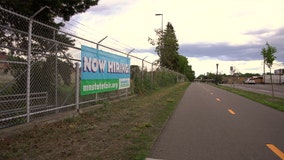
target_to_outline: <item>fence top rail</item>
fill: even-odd
[[[0,60],[0,63],[7,63],[20,64],[27,64],[27,62],[14,61],[4,60]]]
[[[13,97],[26,96],[26,94],[13,94],[9,95],[6,95],[0,96],[0,98],[9,98]],[[33,92],[35,93],[30,93],[30,96],[38,96],[40,95],[44,96],[48,95],[48,92]]]

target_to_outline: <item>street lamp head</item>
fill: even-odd
[[[164,14],[154,14],[157,16],[162,16]]]

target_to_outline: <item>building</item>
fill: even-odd
[[[284,69],[276,69],[278,70],[274,70],[274,74],[277,75],[283,75],[284,73]]]

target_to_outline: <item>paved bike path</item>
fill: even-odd
[[[284,113],[260,104],[239,96],[203,83],[192,83],[186,91],[182,99],[155,143],[149,156],[154,159],[175,160],[229,160],[252,160],[250,159],[265,160],[269,159],[273,160],[282,159],[281,154],[284,150]],[[267,146],[271,144],[280,151],[278,155]]]

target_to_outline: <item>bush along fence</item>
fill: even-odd
[[[104,100],[125,97],[131,94],[140,94],[158,87],[168,86],[186,80],[185,76],[161,67],[154,63],[149,62],[142,58],[136,57],[118,50],[63,31],[35,20],[36,14],[31,17],[27,17],[5,9],[0,7],[0,111],[0,129],[24,123],[30,122],[42,117],[70,110],[78,110],[81,108],[96,104]],[[100,66],[94,61],[90,64],[86,66],[82,61],[82,52],[81,45],[88,46],[99,46],[101,50],[94,49],[95,51],[103,53],[110,52],[114,55],[126,58],[125,65],[117,63],[119,70],[114,70],[126,74],[126,77],[119,77],[119,82],[123,86],[111,86],[115,88],[99,92],[94,92],[91,94],[85,94],[82,92],[83,84],[82,86],[84,68],[89,71],[99,69],[103,72],[113,72],[112,68],[95,68]],[[100,87],[105,84],[115,84],[112,76],[106,75],[112,79],[99,85],[92,87]],[[106,65],[111,65],[115,62],[105,62]],[[95,78],[96,83],[102,82]],[[102,67],[104,61],[99,61]],[[92,83],[86,79],[85,83]]]

